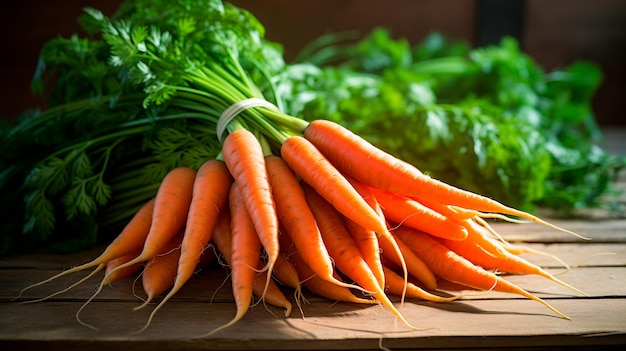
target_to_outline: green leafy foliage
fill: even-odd
[[[128,0],[110,18],[95,8],[87,8],[78,20],[88,36],[52,39],[43,46],[32,84],[35,93],[51,90],[47,110],[26,112],[14,125],[3,128],[0,137],[0,192],[13,206],[0,214],[2,236],[0,254],[50,244],[65,251],[80,249],[120,229],[140,205],[155,194],[157,186],[168,171],[177,166],[198,167],[205,161],[216,157],[221,148],[215,130],[217,120],[224,109],[236,101],[255,96],[264,97],[260,87],[271,92],[270,76],[284,67],[281,46],[264,39],[264,27],[249,12],[219,0]]]
[[[598,146],[601,136],[591,105],[591,100],[602,79],[601,71],[594,63],[578,61],[563,69],[546,73],[533,59],[522,52],[514,38],[504,38],[499,45],[473,48],[462,42],[454,42],[434,32],[412,48],[404,39],[393,39],[387,29],[377,28],[356,43],[340,41],[346,36],[337,34],[338,42],[327,36],[311,44],[316,49],[305,48],[295,64],[290,65],[280,78],[288,112],[309,119],[327,117],[345,125],[383,149],[402,158],[435,177],[463,188],[492,197],[511,205],[530,211],[542,206],[565,212],[592,207],[619,208],[623,206],[605,197],[614,191],[612,185],[618,172],[626,166],[624,158],[608,154]]]

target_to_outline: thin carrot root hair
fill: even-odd
[[[387,235],[379,237],[379,242],[383,250],[382,252],[383,258],[390,260],[401,268],[404,274],[404,269],[401,264],[400,258],[404,261],[407,271],[407,278],[405,279],[408,283],[408,275],[409,275],[417,279],[425,286],[429,289],[433,290],[437,290],[437,281],[435,276],[428,266],[412,251],[407,246],[388,231]],[[396,246],[400,252],[398,255],[395,248],[391,247],[392,254],[389,254],[387,248],[391,245]],[[389,224],[388,226],[393,230],[393,226]]]
[[[104,280],[104,285],[110,285],[115,282],[122,279],[129,277],[135,274],[140,271],[142,267],[141,263],[135,264],[137,265],[130,266],[125,269],[116,271],[117,274],[108,275],[107,273],[115,268],[120,265],[127,262],[135,257],[140,252],[135,252],[112,260],[107,263],[105,271],[105,275],[108,276],[108,280]]]
[[[65,288],[38,299],[23,301],[19,302],[22,304],[41,302],[66,292],[81,284],[86,281],[105,268],[107,266],[104,264],[100,264],[87,275],[76,282]],[[37,286],[42,285],[52,280],[56,279],[65,274],[61,273],[43,281],[32,285],[26,288],[21,291],[19,296],[13,299],[17,299],[28,289],[33,288]]]
[[[449,240],[439,240],[443,245],[473,263],[488,270],[495,270],[515,274],[534,274],[548,279],[582,295],[587,296],[587,294],[567,283],[559,279],[541,267],[532,263],[521,257],[515,255],[507,251],[504,247],[494,240],[483,236],[480,232],[474,230],[470,230],[469,238],[470,242],[466,243]]]
[[[277,307],[283,308],[285,317],[289,316],[292,310],[293,306],[286,298],[271,276],[267,270],[261,269],[264,265],[263,261],[259,259],[259,263],[257,266],[260,271],[255,276],[253,284],[253,292],[260,299],[250,307],[253,307],[262,302],[267,311],[274,315],[274,314],[267,306],[266,302]],[[271,277],[268,281],[267,276]]]
[[[404,294],[407,298],[415,298],[433,302],[451,302],[459,299],[463,297],[463,294],[447,297],[440,296],[429,292],[411,282],[407,282],[405,286],[404,278],[388,267],[384,266],[385,276],[387,284],[386,289],[389,293],[396,295]]]
[[[554,275],[557,275],[564,274],[583,265],[585,263],[595,257],[607,255],[616,255],[616,253],[608,252],[604,253],[598,253],[591,255],[583,260],[568,268],[562,272]]]
[[[503,249],[515,255],[528,254],[534,254],[549,257],[553,259],[564,267],[568,270],[570,270],[571,266],[557,256],[543,251],[519,245],[513,244],[509,242],[505,239],[486,221],[482,218],[474,218],[474,221],[494,237],[492,238],[487,238],[502,245]]]
[[[566,272],[572,270],[573,267],[561,259],[561,258],[554,254],[537,249],[532,248],[517,244],[509,243],[504,243],[502,246],[505,250],[515,255],[529,254],[534,255],[548,257],[552,259],[561,265],[562,265]]]
[[[155,199],[153,198],[142,206],[112,243],[108,245],[100,255],[91,261],[71,268],[57,274],[40,282],[32,284],[21,290],[19,294],[14,300],[19,298],[28,290],[48,283],[64,276],[91,268],[96,267],[92,275],[106,267],[107,263],[112,260],[133,252],[139,250],[143,244],[149,230],[152,221]],[[81,281],[61,291],[48,297],[51,297],[68,291],[87,279],[82,279]]]
[[[79,309],[76,314],[76,318],[79,323],[94,330],[99,330],[94,326],[83,322],[79,316],[82,311],[100,292],[110,277],[118,271],[142,262],[148,261],[160,252],[167,244],[183,227],[185,223],[178,219],[186,218],[191,200],[193,184],[196,174],[196,170],[185,167],[178,167],[170,171],[163,180],[154,199],[150,201],[153,206],[150,212],[151,221],[144,220],[145,224],[141,229],[148,229],[142,232],[145,236],[142,242],[143,248],[138,256],[131,260],[116,267],[107,273],[100,283],[96,291]],[[135,250],[133,246],[129,251]]]
[[[425,262],[438,276],[451,282],[482,290],[492,290],[496,291],[516,294],[540,303],[562,318],[570,320],[571,318],[562,313],[549,304],[549,303],[512,283],[474,264],[470,261],[451,250],[427,234],[409,228],[399,227],[395,232],[399,239],[403,241],[417,254],[424,259]]]
[[[515,218],[501,214],[502,213],[483,212],[471,209],[464,208],[459,206],[447,206],[455,213],[460,216],[460,218],[468,219],[477,217],[487,219],[497,219],[508,222],[513,223],[524,224],[533,222],[528,220]]]
[[[182,229],[177,236],[170,241],[162,253],[155,256],[147,262],[143,270],[142,279],[143,288],[147,295],[144,303],[132,309],[139,310],[151,303],[153,299],[172,287],[175,283],[176,271],[178,267],[178,261],[181,254],[180,244],[183,237]]]

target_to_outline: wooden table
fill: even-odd
[[[496,224],[495,228],[510,241],[523,240],[527,246],[556,255],[574,268],[567,271],[555,259],[534,255],[525,255],[533,262],[547,268],[566,282],[584,291],[589,296],[582,296],[546,279],[533,276],[506,276],[509,280],[531,291],[569,316],[571,320],[561,319],[540,304],[521,297],[491,292],[473,294],[451,303],[433,303],[415,300],[406,301],[400,309],[410,322],[423,330],[409,330],[399,322],[382,306],[365,306],[333,302],[308,295],[308,303],[285,319],[280,309],[256,305],[236,326],[207,338],[195,338],[230,320],[235,312],[228,283],[220,287],[226,276],[222,268],[199,272],[189,284],[156,315],[149,328],[138,334],[131,334],[143,326],[154,304],[137,311],[131,310],[141,303],[141,284],[128,279],[105,288],[80,314],[82,320],[99,328],[95,331],[78,323],[74,315],[93,292],[101,274],[66,293],[38,303],[19,303],[12,301],[22,288],[96,256],[102,248],[67,256],[47,254],[10,256],[0,259],[0,350],[36,350],[201,350],[208,349],[289,350],[344,349],[374,350],[379,348],[432,350],[455,349],[484,350],[488,349],[577,350],[622,349],[626,344],[626,218],[604,216],[595,213],[583,218],[563,220],[548,218],[554,223],[594,239],[586,243],[567,234],[534,224]],[[82,275],[74,275],[29,291],[23,296],[24,300],[42,297],[69,285]],[[626,130],[607,131],[607,148],[625,153]]]

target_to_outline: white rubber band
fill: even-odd
[[[220,115],[216,128],[217,136],[220,141],[222,140],[222,135],[226,129],[227,125],[239,114],[247,109],[255,107],[264,107],[276,110],[278,110],[277,106],[266,100],[258,98],[251,98],[239,101],[230,106]]]

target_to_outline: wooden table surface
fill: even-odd
[[[474,293],[451,303],[438,303],[410,300],[398,307],[410,322],[422,330],[410,330],[393,317],[384,307],[338,303],[307,295],[308,302],[285,318],[280,309],[258,305],[250,309],[244,319],[235,326],[206,338],[196,337],[230,320],[235,311],[228,283],[221,285],[226,277],[225,271],[218,267],[202,271],[157,313],[148,329],[138,334],[132,334],[144,325],[155,303],[134,312],[143,297],[140,283],[127,279],[106,287],[80,314],[81,320],[99,328],[94,330],[77,323],[76,312],[93,293],[102,275],[96,276],[70,291],[42,302],[21,304],[13,300],[22,288],[96,256],[102,247],[72,255],[32,254],[0,258],[0,350],[10,350],[126,350],[291,350],[342,349],[374,350],[379,349],[459,350],[514,349],[552,350],[556,349],[579,350],[623,349],[626,344],[626,218],[593,213],[588,216],[574,219],[547,218],[554,223],[593,239],[587,242],[536,224],[495,224],[496,230],[511,241],[524,241],[525,245],[556,255],[573,268],[567,271],[556,259],[537,255],[524,255],[530,260],[556,274],[564,281],[584,291],[588,296],[583,296],[543,278],[532,276],[506,276],[509,280],[529,290],[569,316],[571,320],[561,319],[541,304],[513,295],[490,292]],[[28,291],[19,301],[31,300],[61,289],[83,276],[79,273]],[[623,154],[626,149],[626,129],[607,131],[607,148]]]

